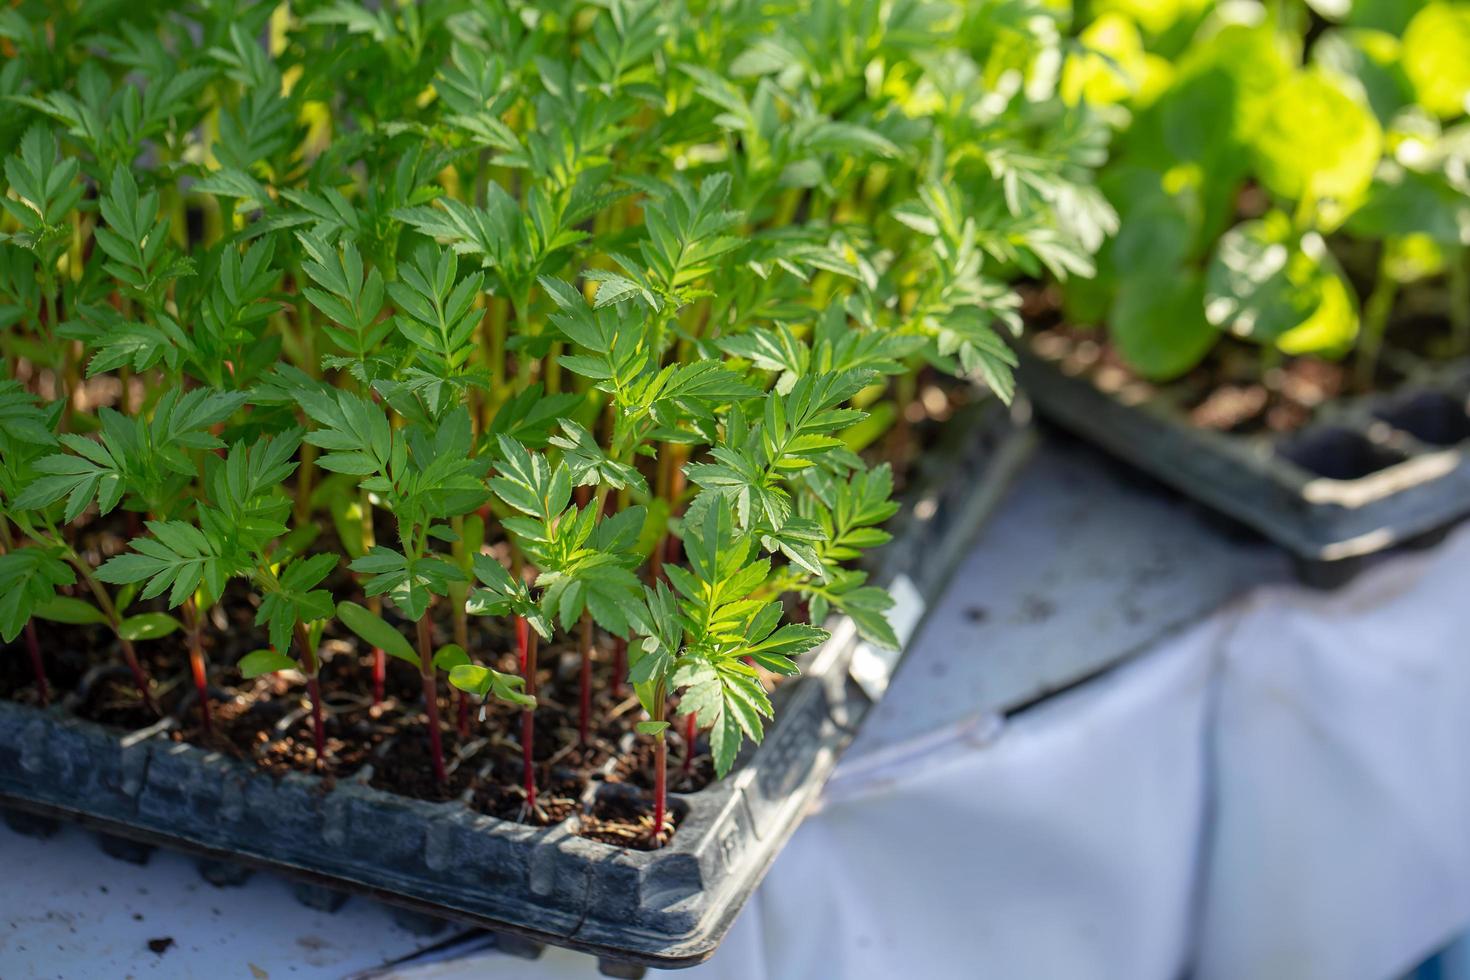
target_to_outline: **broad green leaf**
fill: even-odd
[[[33,610],[33,615],[41,619],[73,625],[99,625],[107,623],[107,619],[97,607],[86,601],[73,597],[58,594],[49,599],[36,605]]]
[[[1296,235],[1285,215],[1273,211],[1263,219],[1242,224],[1223,236],[1210,265],[1206,280],[1205,310],[1208,321],[1218,328],[1257,343],[1289,346],[1295,354],[1309,350],[1339,354],[1356,336],[1358,321],[1355,305],[1323,240],[1314,233]]]
[[[415,666],[419,666],[419,658],[408,640],[399,632],[380,617],[358,604],[344,601],[337,605],[337,616],[345,625],[368,644]]]
[[[1218,332],[1205,317],[1203,284],[1199,274],[1187,269],[1160,269],[1161,275],[1131,277],[1122,282],[1108,318],[1111,336],[1124,360],[1147,378],[1163,381],[1179,377],[1198,364],[1219,339]]]
[[[1446,119],[1463,115],[1470,107],[1466,102],[1470,92],[1470,6],[1456,2],[1433,2],[1421,9],[1408,24],[1403,36],[1403,65],[1421,104],[1431,112]]]
[[[1271,192],[1291,201],[1329,199],[1348,210],[1368,188],[1383,151],[1382,129],[1368,108],[1344,92],[1342,87],[1317,68],[1298,71],[1274,92],[1269,109],[1252,139],[1253,154],[1259,178]]]

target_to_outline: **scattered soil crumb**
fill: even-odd
[[[1041,623],[1051,618],[1056,613],[1056,606],[1052,601],[1038,596],[1028,595],[1023,599],[1021,609],[1021,616],[1024,621],[1031,623]]]
[[[175,940],[171,937],[161,937],[148,940],[147,945],[150,950],[154,953],[161,956],[169,949],[175,945]]]

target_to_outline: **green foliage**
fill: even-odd
[[[1461,117],[1467,110],[1467,98],[1470,94],[1470,12],[1460,3],[1434,2],[1425,6],[1414,15],[1403,32],[1403,62],[1405,70],[1414,87],[1418,102],[1435,115],[1446,118]]]
[[[43,548],[32,547],[16,549],[0,556],[0,637],[9,643],[18,637],[27,621],[57,598],[57,588],[75,583],[74,571],[56,555]]]
[[[381,618],[356,603],[343,602],[338,605],[336,612],[341,622],[372,646],[382,649],[390,655],[417,666],[418,658],[411,645],[405,637]]]
[[[1178,378],[1206,358],[1223,332],[1289,355],[1342,357],[1363,337],[1360,361],[1375,358],[1397,284],[1447,271],[1455,283],[1469,239],[1459,141],[1470,83],[1465,10],[1452,3],[1388,4],[1312,4],[1326,24],[1315,28],[1291,6],[1270,7],[1255,18],[1245,6],[1221,7],[1201,20],[1205,7],[1107,3],[1080,35],[1115,60],[1105,75],[1097,54],[1076,54],[1064,70],[1071,99],[1106,101],[1118,135],[1101,185],[1123,218],[1117,236],[1101,251],[1098,278],[1071,290],[1065,307],[1106,325],[1120,355],[1138,372],[1154,381]],[[1452,298],[1446,314],[1462,348],[1470,326],[1470,298]],[[1360,312],[1370,294],[1378,297],[1366,325]],[[1352,258],[1351,281],[1334,254]],[[1369,282],[1360,298],[1351,283]]]
[[[771,717],[770,676],[794,673],[832,611],[847,613],[871,641],[894,644],[886,595],[855,565],[887,539],[894,474],[861,455],[904,410],[914,372],[938,368],[1012,397],[1018,277],[1088,277],[1117,215],[1091,181],[1111,134],[1102,116],[1058,94],[1065,17],[1044,4],[825,4],[736,9],[703,2],[581,2],[532,11],[496,3],[80,4],[69,8],[25,0],[0,13],[0,132],[10,137],[0,190],[0,571],[0,631],[9,640],[31,616],[107,624],[122,638],[178,644],[176,607],[193,641],[224,611],[252,610],[256,633],[239,668],[249,678],[295,666],[313,681],[345,631],[469,693],[533,708],[526,682],[487,665],[503,651],[473,648],[465,616],[519,617],[547,642],[587,629],[627,642],[647,734],[661,738],[673,707],[706,725],[721,774]],[[98,518],[134,534],[126,549],[99,560],[78,530]],[[1140,37],[1162,36],[1194,16],[1189,4],[1149,20]]]

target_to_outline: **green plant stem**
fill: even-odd
[[[488,354],[491,373],[491,392],[490,405],[497,406],[506,399],[504,391],[506,379],[505,366],[507,331],[507,301],[493,296],[488,300],[487,311],[489,347]]]
[[[451,586],[452,622],[454,641],[463,651],[469,652],[468,615],[466,608],[467,586]],[[468,739],[470,732],[470,707],[468,694],[460,689],[451,687],[456,713],[456,728],[461,741]],[[463,537],[464,521],[462,515],[451,518],[451,527],[457,539],[453,547],[456,563],[469,572],[469,561],[465,553]]]
[[[317,448],[311,444],[302,442],[299,452],[300,464],[297,473],[297,481],[293,514],[296,526],[300,527],[309,523],[312,518],[312,494],[314,490],[315,461],[317,456]]]
[[[561,365],[559,359],[562,353],[564,344],[560,341],[554,341],[551,346],[548,354],[543,363],[543,376],[545,380],[545,393],[549,395],[559,393],[561,388]]]
[[[318,768],[324,767],[326,759],[326,750],[322,701],[319,678],[320,664],[311,643],[310,637],[304,625],[298,620],[293,627],[293,631],[303,665],[307,668],[307,682],[312,722],[315,762]]]
[[[590,740],[590,732],[592,701],[592,652],[593,624],[590,613],[584,610],[580,621],[579,652],[580,657],[578,735],[579,745],[586,746]]]
[[[1470,270],[1467,266],[1467,257],[1470,251],[1464,248],[1453,249],[1447,259],[1447,272],[1449,291],[1449,313],[1451,325],[1451,341],[1452,351],[1455,356],[1461,356],[1470,351]]]
[[[367,490],[361,490],[359,500],[361,534],[364,554],[375,545],[375,535],[371,497]],[[386,655],[384,649],[375,646],[371,652],[373,660],[372,667],[373,705],[379,705],[385,697],[386,672]],[[375,595],[366,597],[368,609],[376,616],[381,617],[382,606],[380,596]]]
[[[1271,375],[1282,366],[1284,359],[1284,352],[1273,343],[1263,347],[1261,353],[1261,364],[1260,371],[1262,384],[1269,390],[1274,390]]]
[[[75,342],[62,340],[57,337],[58,323],[58,286],[53,268],[49,265],[43,265],[42,280],[43,301],[45,314],[45,335],[50,346],[60,345],[62,349],[62,360],[59,366],[56,381],[63,405],[60,427],[62,431],[71,431],[74,412],[74,395],[76,387]]]
[[[1377,278],[1374,287],[1364,306],[1362,332],[1354,365],[1354,375],[1356,386],[1361,390],[1366,391],[1372,388],[1384,337],[1399,285],[1389,271],[1386,255],[1378,263]]]

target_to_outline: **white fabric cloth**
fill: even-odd
[[[1282,587],[1260,591],[1242,611],[1227,641],[1219,679],[1212,780],[1215,800],[1197,966],[1199,980],[1250,978],[1305,980],[1379,980],[1401,973],[1470,924],[1470,608],[1466,570],[1470,565],[1470,531],[1462,531],[1436,552],[1401,557],[1374,570],[1339,593],[1319,595]]]
[[[1217,627],[1197,631],[1169,649],[1030,710],[993,732],[978,725],[905,758],[890,755],[883,765],[836,777],[821,811],[809,818],[756,897],[765,975],[774,978],[889,977],[1094,977],[1127,979],[1176,976],[1185,962],[1197,841],[1203,813],[1203,740],[1209,649]],[[722,950],[708,966],[712,977],[747,978],[746,963]]]

